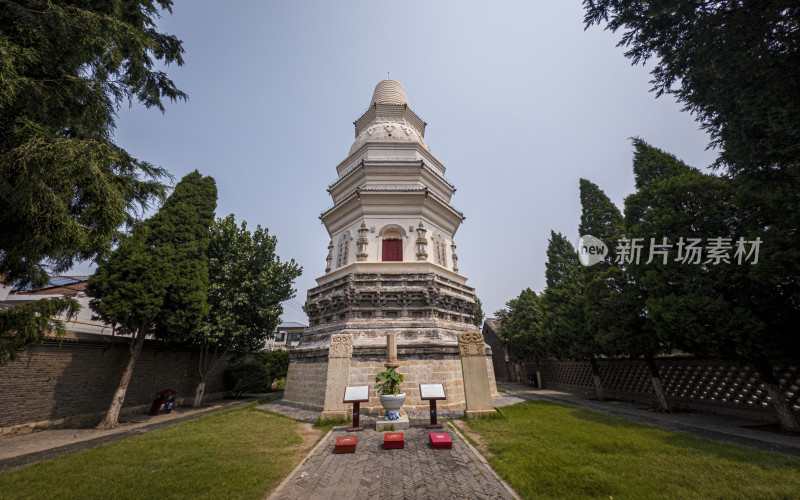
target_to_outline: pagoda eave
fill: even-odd
[[[390,189],[379,189],[359,190],[355,191],[341,202],[320,215],[320,219],[325,225],[331,235],[357,220],[367,217],[388,217],[425,218],[454,235],[464,218],[463,214],[431,193],[423,188],[411,188],[402,190]]]

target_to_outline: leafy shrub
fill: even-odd
[[[267,351],[260,351],[255,357],[254,361],[259,363],[265,366],[270,376],[270,386],[273,380],[286,378],[288,372],[289,360],[290,355],[288,350],[279,349],[281,350]]]
[[[280,390],[285,389],[286,384],[286,380],[285,378],[280,380],[276,383],[276,389]]]
[[[226,389],[235,392],[237,397],[246,392],[262,392],[267,390],[272,380],[268,369],[262,363],[252,361],[250,362],[237,364],[227,368],[224,374],[224,381]]]

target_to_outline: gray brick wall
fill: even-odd
[[[35,422],[50,422],[81,417],[89,421],[107,409],[128,359],[127,341],[105,342],[73,340],[60,343],[49,341],[23,354],[17,359],[0,368],[0,429]],[[150,404],[158,391],[169,389],[177,391],[181,403],[191,405],[199,378],[197,367],[199,353],[188,350],[174,350],[160,343],[147,341],[134,370],[122,411]],[[223,392],[222,374],[227,364],[224,359],[208,377],[205,395]]]

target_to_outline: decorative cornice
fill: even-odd
[[[432,168],[423,160],[367,160],[362,158],[355,166],[346,172],[340,177],[328,185],[328,194],[338,184],[348,178],[352,173],[369,165],[418,165],[431,173],[437,178],[452,188],[454,193],[456,192],[456,187],[444,176]]]
[[[381,103],[380,106],[394,107],[407,109],[411,114],[422,122],[423,126],[427,126],[427,122],[426,122],[409,107],[408,104],[399,104]],[[358,121],[362,118],[373,109],[377,109],[378,103],[374,103],[366,109],[353,123],[354,126],[357,126]]]
[[[330,193],[332,189],[356,171],[370,165],[417,165],[427,170],[440,180],[452,188],[455,194],[456,187],[445,177],[425,163],[425,160],[372,160],[362,159],[352,168],[346,172],[339,178],[335,180],[328,185],[327,190]]]
[[[338,202],[321,212],[319,219],[321,220],[328,214],[345,203],[354,196],[358,196],[359,200],[362,193],[383,193],[387,194],[404,193],[410,194],[415,193],[423,194],[427,197],[429,196],[445,206],[460,217],[463,222],[466,218],[463,213],[427,187],[419,188],[371,188],[357,187],[350,193],[344,197]]]

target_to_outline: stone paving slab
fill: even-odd
[[[280,400],[279,400],[257,406],[256,408],[269,411],[283,415],[300,421],[314,423],[320,415],[321,412],[299,408],[282,404]]]
[[[329,499],[377,498],[386,499],[510,499],[517,498],[478,454],[451,428],[445,428],[453,440],[453,448],[449,450],[432,450],[428,436],[429,430],[420,425],[414,425],[405,431],[405,449],[383,449],[383,433],[372,430],[348,434],[343,427],[333,429],[284,483],[279,486],[268,499],[275,500],[324,498]],[[345,435],[358,435],[356,453],[334,454],[335,439]]]

